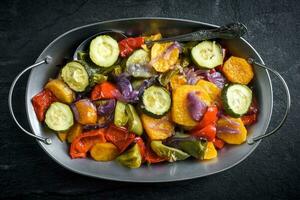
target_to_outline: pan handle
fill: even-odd
[[[268,70],[276,75],[281,81],[284,87],[286,96],[286,109],[282,119],[278,125],[272,130],[270,132],[266,133],[263,135],[248,139],[247,142],[250,146],[251,145],[262,139],[270,136],[279,130],[283,125],[287,117],[290,110],[291,103],[291,99],[289,89],[286,82],[282,76],[275,70],[265,66],[265,65],[262,64],[257,62],[252,58],[248,58],[247,60],[249,64],[253,64],[260,67]]]
[[[13,109],[12,102],[12,98],[15,85],[19,79],[24,73],[33,68],[40,65],[44,64],[48,64],[52,62],[52,57],[48,56],[46,58],[41,61],[34,64],[26,68],[18,74],[12,83],[9,91],[8,100],[8,104],[10,112],[11,115],[15,122],[21,130],[30,136],[35,138],[39,140],[48,145],[50,145],[52,142],[50,138],[45,138],[34,134],[28,131],[24,128],[22,126],[18,121],[15,116]]]

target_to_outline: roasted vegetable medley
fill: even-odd
[[[204,41],[180,43],[176,42],[156,43],[149,47],[144,42],[148,40],[156,40],[162,38],[161,34],[148,36],[128,38],[118,41],[108,35],[101,35],[94,38],[91,42],[87,51],[78,53],[78,60],[70,60],[63,64],[57,77],[48,81],[40,92],[31,99],[38,120],[57,133],[60,141],[70,143],[69,154],[72,159],[89,157],[100,162],[115,160],[121,164],[130,168],[138,168],[144,163],[172,162],[193,157],[199,160],[207,160],[217,158],[218,150],[223,148],[225,144],[239,145],[245,142],[247,137],[247,127],[257,122],[258,106],[252,93],[251,84],[254,74],[252,67],[245,59],[234,56],[216,41]]]

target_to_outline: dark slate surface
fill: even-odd
[[[300,197],[300,141],[299,137],[300,131],[299,103],[300,65],[299,56],[300,42],[299,38],[300,26],[300,4],[296,0],[268,1],[198,1],[186,0],[178,2],[172,1],[147,1],[143,2],[136,0],[108,1],[67,1],[63,3],[59,1],[13,1],[1,1],[0,14],[0,76],[0,88],[1,104],[0,131],[1,135],[0,144],[1,155],[0,164],[0,198],[5,199],[22,197],[28,199],[86,199],[90,198],[95,199],[175,199],[283,199]],[[132,184],[99,180],[78,175],[66,170],[57,164],[44,153],[33,139],[23,134],[12,121],[9,115],[7,103],[8,90],[12,80],[24,67],[33,63],[39,54],[49,42],[66,31],[77,26],[109,19],[142,16],[150,16],[173,17],[191,19],[220,25],[234,21],[241,21],[247,25],[249,32],[245,38],[257,49],[267,64],[281,72],[289,84],[293,100],[291,114],[284,127],[274,136],[264,141],[249,158],[237,166],[219,174],[204,178],[174,183],[146,184]],[[18,85],[15,105],[22,122],[26,124],[26,119],[23,101],[27,76]],[[283,111],[284,103],[282,96],[283,91],[276,79],[274,85],[275,106],[273,121],[278,120]]]

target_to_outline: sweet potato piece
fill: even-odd
[[[94,160],[99,161],[110,161],[115,159],[119,154],[118,148],[114,145],[114,144],[106,142],[108,143],[97,143],[91,148],[90,153],[91,156]]]
[[[185,126],[192,127],[199,123],[192,119],[188,110],[187,97],[188,93],[193,92],[198,92],[198,94],[199,98],[209,106],[211,102],[210,98],[206,91],[201,87],[196,85],[183,85],[179,87],[173,92],[172,98],[173,100],[171,112],[172,114],[172,120],[176,123]]]
[[[67,136],[67,141],[70,143],[72,143],[74,139],[82,133],[82,125],[78,124],[80,123],[75,123],[69,130]]]
[[[218,127],[226,127],[234,129],[236,129],[240,132],[238,133],[219,132],[217,134],[218,138],[222,139],[225,142],[229,144],[240,144],[246,141],[247,135],[247,130],[244,125],[241,119],[239,118],[235,118],[227,117],[229,118],[236,123],[240,124],[237,126],[234,125],[229,123],[227,119],[221,118],[217,121],[217,129],[218,131]]]
[[[238,83],[247,85],[253,78],[254,75],[252,67],[245,59],[233,56],[231,56],[224,64],[224,65],[222,70],[226,78],[230,81],[234,83]]]
[[[142,114],[141,118],[143,125],[144,128],[147,134],[151,140],[163,140],[171,136],[174,130],[174,126],[170,120],[170,116],[168,115],[165,116],[159,119],[153,118],[145,114]]]
[[[187,82],[186,78],[182,75],[175,75],[171,77],[170,82],[170,83],[172,90],[174,90],[179,87],[187,83]]]
[[[172,42],[167,42],[169,43],[165,43],[159,44],[161,43],[155,43],[151,49],[151,62],[153,62],[154,60],[153,67],[157,72],[165,72],[170,69],[172,65],[174,65],[177,61],[179,57],[179,49],[177,48],[172,49],[171,52],[167,53],[165,53],[167,50],[172,44]]]
[[[221,91],[214,83],[207,81],[203,80],[199,80],[196,85],[200,87],[205,91],[206,91],[210,98],[210,101],[213,102],[219,102],[220,100]]]
[[[67,135],[68,131],[65,131],[61,132],[57,132],[57,135],[61,142],[65,142],[67,138]]]

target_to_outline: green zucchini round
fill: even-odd
[[[111,37],[107,35],[100,35],[93,39],[90,44],[89,53],[91,60],[97,65],[101,67],[109,67],[113,65],[117,60],[119,56],[119,47],[117,41]]]
[[[68,63],[62,68],[61,72],[61,76],[64,82],[73,90],[77,92],[81,92],[84,91],[89,84],[89,76],[85,68],[82,63],[75,61],[73,61]]]
[[[223,89],[221,95],[222,103],[226,113],[233,117],[237,118],[242,116],[242,115],[246,114],[251,104],[252,100],[252,92],[250,88],[248,86],[240,84],[227,84]]]
[[[171,97],[169,91],[164,88],[165,87],[155,86],[151,86],[144,91],[142,98],[142,110],[147,114],[153,117],[158,118],[162,117],[164,115],[170,110],[171,106]]]
[[[51,129],[55,131],[65,131],[69,129],[74,123],[73,114],[69,106],[63,103],[57,102],[55,102],[51,104],[45,115],[45,122],[47,126]]]
[[[221,46],[214,41],[203,41],[191,49],[191,56],[194,63],[198,66],[204,68],[211,69],[223,63],[223,57],[222,50]]]

